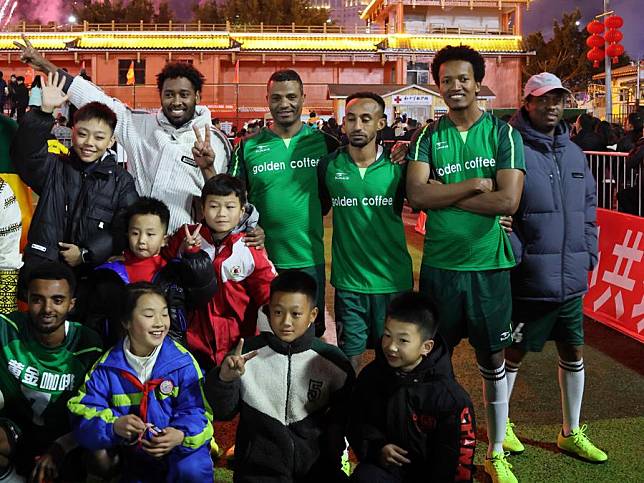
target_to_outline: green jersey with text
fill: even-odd
[[[263,128],[258,134],[243,141],[235,151],[229,173],[246,181],[249,201],[255,205],[260,215],[259,223],[266,233],[265,245],[271,261],[280,269],[308,267],[324,263],[323,224],[317,181],[317,167],[319,159],[338,148],[337,140],[321,131],[303,124],[301,130],[293,137],[287,140],[280,137],[267,128]]]
[[[319,169],[320,191],[323,204],[333,207],[333,228],[331,284],[338,289],[368,294],[383,294],[410,290],[413,286],[412,263],[407,248],[403,223],[401,215],[404,198],[405,167],[391,163],[388,156],[380,151],[375,162],[366,169],[358,167],[349,155],[348,148],[344,147],[320,161]]]
[[[73,322],[66,322],[66,335],[63,344],[53,349],[42,345],[32,336],[28,313],[13,312],[7,316],[0,314],[0,386],[4,399],[4,408],[0,411],[0,415],[15,421],[24,432],[30,428],[39,432],[50,434],[55,438],[69,431],[69,419],[66,403],[83,383],[85,375],[102,352],[100,338],[96,333],[80,324]]]
[[[409,159],[430,164],[436,178],[445,184],[457,183],[473,178],[495,178],[499,169],[525,169],[523,145],[521,135],[508,124],[488,113],[484,113],[467,132],[459,132],[448,116],[441,117],[434,128],[428,126],[419,131],[412,142],[408,155]],[[472,213],[454,206],[441,209],[428,210],[423,261],[424,265],[447,270],[477,271],[512,268],[515,264],[509,239],[499,224],[499,217]]]

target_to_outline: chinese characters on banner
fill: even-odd
[[[597,209],[597,216],[599,231],[599,261],[593,272],[589,274],[589,290],[584,299],[584,314],[644,343],[644,218],[624,214],[603,209]]]

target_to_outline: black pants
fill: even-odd
[[[360,463],[353,472],[350,480],[351,482],[366,483],[403,483],[403,479],[400,477],[391,473],[385,469],[372,463]]]

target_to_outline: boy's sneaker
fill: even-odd
[[[503,449],[513,454],[518,454],[524,452],[525,448],[524,446],[515,434],[513,430],[515,424],[511,422],[508,417],[506,424],[505,437],[503,443]]]
[[[563,432],[559,432],[557,439],[557,446],[565,452],[573,454],[589,462],[596,463],[602,463],[608,460],[608,457],[606,453],[595,446],[588,438],[585,433],[588,426],[584,424],[583,426],[572,431],[568,437],[563,436]]]
[[[484,464],[485,471],[492,479],[493,483],[518,483],[518,481],[511,471],[512,465],[508,462],[506,457],[510,453],[498,452],[493,452],[490,459],[486,458]]]

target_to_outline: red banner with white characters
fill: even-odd
[[[589,290],[584,299],[584,314],[644,343],[644,218],[598,208],[597,215],[599,231],[599,261],[596,268],[589,276]]]

